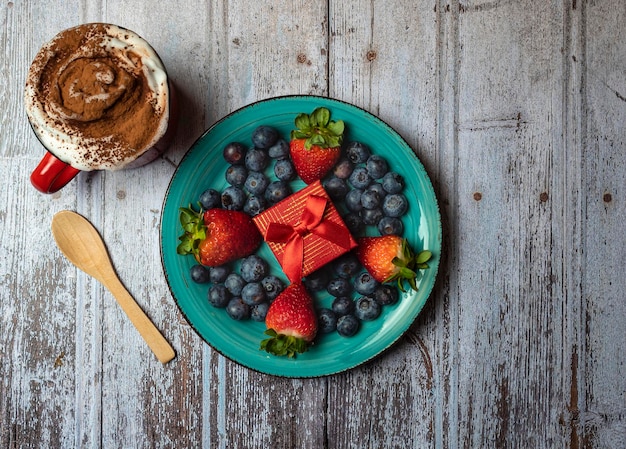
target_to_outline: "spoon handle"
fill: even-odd
[[[172,360],[175,356],[175,351],[149,318],[139,306],[134,299],[116,276],[103,279],[103,284],[111,293],[115,298],[121,307],[160,362],[164,364]]]

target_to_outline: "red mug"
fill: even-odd
[[[36,189],[44,193],[53,193],[58,191],[73,179],[81,170],[77,169],[55,157],[51,152],[47,152],[30,176],[31,183]]]
[[[78,26],[61,32],[41,49],[31,65],[25,91],[25,106],[31,126],[40,141],[48,151],[30,175],[32,186],[44,193],[53,193],[61,189],[82,171],[134,168],[146,164],[160,156],[169,144],[174,133],[177,111],[174,88],[159,57],[148,43],[132,31],[110,24],[93,23]],[[144,136],[130,136],[138,129],[147,130]],[[139,126],[122,126],[136,120]]]
[[[38,190],[43,193],[50,194],[57,192],[67,184],[83,170],[74,167],[58,158],[49,150],[48,150],[30,176],[31,184]],[[169,106],[170,110],[167,130],[158,142],[151,148],[142,154],[132,162],[127,164],[123,169],[130,169],[139,167],[148,163],[154,160],[164,152],[171,142],[175,133],[177,123],[178,109],[177,97],[175,88],[170,79],[169,84]]]

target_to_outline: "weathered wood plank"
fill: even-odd
[[[552,447],[566,445],[566,431],[559,419],[563,417],[570,373],[561,368],[570,364],[567,354],[571,336],[563,333],[563,321],[580,318],[569,316],[573,309],[561,295],[571,273],[561,273],[558,260],[564,229],[557,226],[564,211],[565,183],[569,167],[579,164],[579,160],[565,157],[566,146],[560,131],[568,118],[564,94],[567,60],[562,54],[566,12],[561,5],[503,1],[452,5],[450,14],[458,14],[458,87],[456,201],[458,209],[454,226],[457,255],[455,270],[458,299],[453,314],[458,314],[458,343],[452,343],[457,354],[458,410],[458,445],[465,447]],[[578,301],[575,293],[569,300]]]
[[[34,28],[31,19],[37,12],[33,5],[3,3],[0,13],[2,57],[0,61],[0,102],[4,105],[0,110],[0,171],[3,181],[0,190],[0,230],[2,234],[0,254],[0,352],[2,356],[0,406],[0,444],[4,447],[73,446],[74,388],[76,377],[72,362],[75,356],[75,321],[76,317],[73,270],[61,262],[62,257],[50,237],[48,226],[55,207],[74,207],[72,195],[52,199],[52,206],[42,207],[39,194],[29,185],[28,176],[43,152],[27,124],[22,103],[23,85],[29,65],[39,47],[39,37],[44,36],[54,27],[54,18]]]
[[[625,262],[626,248],[623,233],[623,223],[626,212],[623,199],[626,186],[626,82],[624,75],[626,60],[626,48],[623,44],[626,35],[623,24],[626,19],[626,9],[622,3],[612,5],[600,2],[590,2],[578,5],[585,20],[582,48],[583,53],[576,55],[578,64],[582,64],[584,89],[582,103],[586,113],[581,126],[583,149],[583,193],[582,253],[582,291],[584,332],[578,369],[581,407],[580,425],[584,433],[579,445],[589,447],[617,448],[626,446],[626,431],[624,397],[626,387],[624,362],[626,355],[622,342],[626,338],[623,267]]]

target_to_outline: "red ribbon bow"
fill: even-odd
[[[300,221],[294,225],[271,222],[268,226],[265,237],[266,241],[286,244],[282,260],[282,266],[285,273],[291,282],[298,282],[302,279],[304,255],[304,237],[310,233],[341,247],[347,249],[351,249],[351,237],[347,228],[329,220],[322,220],[329,199],[322,196],[310,195],[307,199]]]

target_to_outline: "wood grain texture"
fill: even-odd
[[[584,95],[581,101],[587,113],[582,119],[581,127],[583,187],[585,191],[582,228],[582,297],[584,317],[584,340],[580,343],[585,352],[578,366],[579,374],[584,380],[584,389],[580,389],[582,442],[590,441],[597,447],[617,448],[626,445],[626,426],[624,422],[626,383],[624,379],[624,348],[620,343],[626,336],[623,318],[625,312],[622,267],[626,256],[623,233],[623,221],[626,211],[622,197],[625,191],[626,97],[626,80],[623,75],[626,59],[626,48],[619,44],[625,37],[625,29],[616,25],[626,20],[626,6],[621,4],[615,6],[594,2],[583,6],[585,25],[583,32],[583,58],[576,64],[584,64]]]
[[[565,30],[562,21],[564,10],[546,5],[539,10],[528,2],[511,2],[488,9],[462,8],[459,13],[458,114],[458,190],[460,246],[469,249],[459,254],[459,283],[474,301],[460,301],[459,351],[462,359],[459,372],[461,440],[470,447],[484,447],[495,441],[496,446],[531,447],[549,442],[556,446],[563,446],[565,433],[557,415],[564,406],[561,397],[563,386],[568,384],[568,372],[553,368],[567,365],[563,351],[570,344],[560,331],[564,319],[568,317],[558,290],[563,278],[556,276],[552,265],[561,257],[553,242],[563,239],[553,220],[563,209],[558,200],[567,194],[559,185],[568,166],[558,163],[564,146],[560,132],[565,107],[562,88],[554,79],[565,79],[560,48]],[[476,77],[476,67],[483,67],[482,77]],[[558,46],[545,44],[560,42]]]
[[[625,258],[626,87],[625,4],[619,0],[545,2],[500,0],[300,2],[151,2],[146,0],[61,2],[16,0],[0,4],[0,313],[0,448],[105,448],[114,447],[297,448],[621,448],[626,446],[624,322]],[[444,252],[437,285],[422,314],[399,342],[378,358],[349,372],[318,379],[286,379],[253,372],[219,355],[196,335],[174,304],[160,264],[159,224],[164,195],[177,164],[201,133],[229,112],[255,101],[279,95],[308,93],[335,97],[371,111],[396,129],[411,145],[431,176],[440,204],[444,233]],[[91,21],[107,21],[131,28],[154,45],[175,84],[181,111],[176,138],[163,158],[133,171],[82,174],[58,194],[43,197],[27,181],[43,151],[28,125],[21,101],[27,68],[40,46],[64,28]],[[165,366],[157,361],[107,290],[69,263],[56,248],[49,229],[53,214],[67,208],[88,217],[103,237],[123,284],[176,349],[177,358]]]

